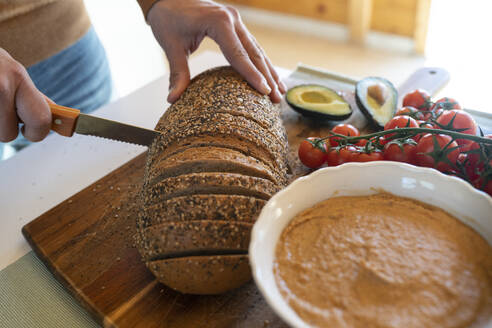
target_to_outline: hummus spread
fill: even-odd
[[[275,277],[281,293],[290,305],[305,322],[313,326],[331,327],[483,327],[492,319],[492,248],[479,234],[441,209],[414,200],[382,193],[371,196],[339,197],[328,199],[301,213],[283,231],[276,248]]]

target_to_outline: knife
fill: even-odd
[[[52,130],[63,136],[70,137],[75,133],[80,134],[100,137],[118,141],[126,142],[146,146],[150,146],[155,138],[160,135],[160,132],[131,125],[82,113],[77,109],[72,108],[50,103],[49,105],[52,113],[52,123],[51,130]]]

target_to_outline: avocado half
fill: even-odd
[[[312,118],[318,119],[337,120],[343,120],[348,118],[352,113],[351,106],[335,91],[321,85],[310,84],[306,85],[299,85],[288,90],[286,94],[286,101],[291,107],[302,115]]]
[[[368,77],[359,81],[356,85],[356,90],[355,95],[357,105],[362,112],[375,127],[379,129],[384,128],[385,124],[393,117],[396,111],[397,107],[398,94],[396,89],[392,83],[384,78],[376,77]]]

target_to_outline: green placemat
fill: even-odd
[[[51,274],[40,260],[31,251],[14,263],[0,271],[0,327],[30,327],[45,327],[49,328],[64,327],[100,327],[85,310],[77,302]]]

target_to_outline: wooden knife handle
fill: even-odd
[[[74,109],[75,108],[66,107],[51,103],[49,103],[52,115],[52,121],[51,130],[52,130],[63,136],[70,137],[73,135],[75,128],[77,120],[80,114],[80,110]]]

